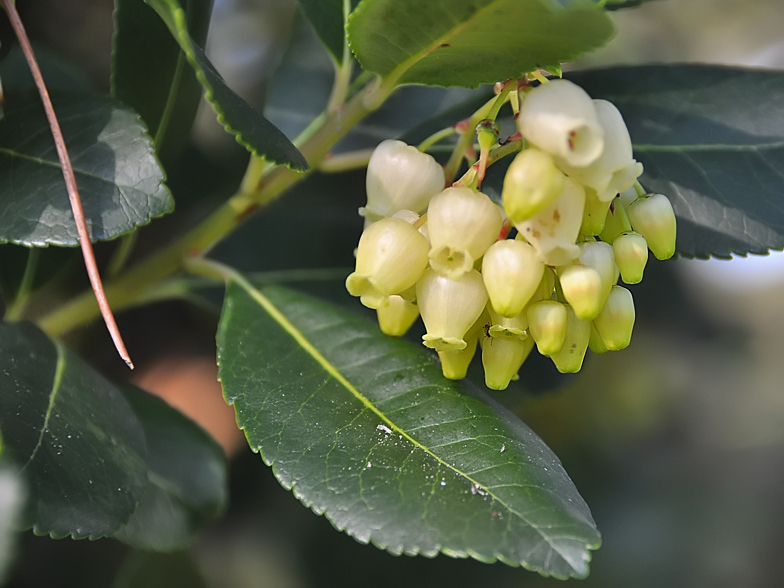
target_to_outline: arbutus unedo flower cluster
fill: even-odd
[[[381,330],[391,336],[402,336],[421,314],[425,326],[424,345],[437,351],[446,378],[463,379],[479,345],[488,388],[506,389],[534,347],[565,374],[580,371],[588,347],[597,354],[629,346],[636,313],[631,292],[617,282],[640,283],[650,250],[659,259],[669,259],[675,252],[676,220],[667,196],[645,193],[638,181],[643,165],[633,159],[631,139],[619,110],[607,100],[592,100],[584,90],[567,80],[548,81],[535,71],[541,84],[533,89],[526,80],[506,82],[497,97],[476,114],[486,117],[475,127],[480,156],[461,179],[444,189],[451,179],[427,152],[428,140],[418,149],[398,141],[383,141],[373,153],[367,169],[367,205],[359,210],[367,222],[356,253],[356,270],[346,279],[347,290],[369,308],[376,309]],[[486,166],[517,151],[504,177],[501,206],[479,190]],[[509,101],[515,114],[519,133],[500,145],[495,119],[501,106]],[[459,140],[451,161],[475,153],[470,143],[462,154]]]

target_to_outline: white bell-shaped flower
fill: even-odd
[[[558,167],[568,175],[582,184],[595,190],[600,201],[608,202],[621,192],[633,186],[637,178],[642,174],[643,168],[642,164],[634,160],[631,140],[625,123],[618,109],[611,103],[605,100],[594,100],[595,109],[604,132],[604,148],[599,158],[587,166],[576,166],[564,158],[556,160]]]
[[[359,213],[371,222],[390,216],[399,211],[405,209],[421,214],[426,209],[431,198],[443,189],[445,182],[443,169],[433,157],[397,140],[385,140],[376,147],[368,164],[366,180],[367,205],[359,209]]]
[[[529,333],[536,343],[539,353],[546,356],[552,355],[560,350],[565,340],[567,324],[567,311],[565,305],[555,300],[541,300],[530,305],[526,311]]]
[[[407,332],[419,316],[419,311],[418,306],[399,295],[393,295],[388,298],[388,304],[379,307],[376,311],[380,330],[387,335],[395,337],[401,337]]]
[[[676,218],[669,199],[661,194],[647,194],[631,204],[628,209],[628,215],[634,230],[644,236],[650,249],[658,260],[668,259],[674,255],[676,244]]]
[[[428,208],[427,223],[431,247],[429,255],[431,267],[437,272],[454,279],[458,279],[473,268],[474,264],[498,237],[503,224],[502,214],[498,206],[492,202],[488,196],[480,192],[474,192],[471,188],[460,187],[447,189],[433,197]]]
[[[583,320],[577,317],[572,308],[567,305],[567,321],[566,336],[563,345],[559,351],[550,355],[557,369],[562,373],[575,373],[579,372],[582,366],[590,338],[591,328],[591,322]]]
[[[604,146],[604,133],[593,102],[590,97],[582,88],[567,80],[553,80],[528,92],[522,104],[518,118],[518,126],[521,133],[529,142],[555,156],[561,158],[571,166],[580,167],[588,166],[599,158]]]
[[[388,297],[402,292],[415,284],[427,265],[429,245],[425,237],[407,222],[396,218],[387,218],[372,224],[363,232],[357,249],[356,270],[346,279],[346,287],[351,295],[360,297],[361,303],[368,307],[376,309],[389,304]]]
[[[482,359],[485,375],[485,383],[488,388],[495,390],[503,390],[507,388],[511,380],[516,379],[517,374],[533,347],[533,342],[530,338],[526,339],[499,337],[486,337],[481,340],[482,352]]]
[[[603,309],[595,319],[593,323],[608,350],[612,351],[626,348],[630,344],[635,318],[635,309],[631,292],[620,286],[614,286]]]
[[[467,348],[467,342],[463,339],[466,333],[479,317],[486,306],[488,298],[481,275],[475,270],[471,270],[457,281],[427,268],[417,283],[416,293],[419,309],[427,331],[423,338],[424,345],[439,351],[457,351]]]
[[[510,165],[504,178],[502,194],[504,209],[507,216],[513,223],[521,222],[530,218],[554,201],[562,193],[565,178],[564,174],[557,168],[551,156],[543,151],[533,148],[523,150],[517,155]]]
[[[499,314],[509,317],[520,314],[539,286],[546,266],[539,260],[536,250],[530,244],[523,241],[506,239],[493,243],[485,253],[482,262],[482,275],[493,309]]]
[[[547,265],[558,266],[567,264],[579,255],[579,249],[575,243],[582,223],[585,200],[584,188],[569,178],[566,178],[563,192],[554,202],[530,219],[515,225],[521,236],[530,243],[537,251],[540,260]]]

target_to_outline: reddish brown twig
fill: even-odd
[[[3,4],[22,49],[42,100],[54,140],[68,193],[71,206],[88,275],[102,315],[119,354],[130,368],[134,367],[122,339],[106,297],[96,263],[73,170],[62,133],[29,40],[12,0],[2,0]]]

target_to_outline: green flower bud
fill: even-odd
[[[594,189],[590,188],[585,188],[585,193],[586,197],[582,223],[580,233],[586,236],[594,236],[598,235],[603,231],[612,201],[600,201]]]
[[[487,295],[480,273],[472,269],[458,281],[439,274],[428,267],[417,283],[416,293],[419,307],[427,332],[423,337],[423,344],[438,351],[455,351],[465,349],[467,344],[463,336],[479,317],[487,304]]]
[[[435,271],[456,280],[473,269],[474,262],[479,259],[498,237],[503,224],[503,220],[500,209],[484,193],[462,188],[449,188],[434,196],[428,209],[427,223],[431,246],[429,255],[431,266]]]
[[[558,198],[547,207],[528,220],[515,225],[522,237],[534,246],[537,251],[540,260],[547,265],[558,266],[567,264],[579,255],[579,249],[575,244],[582,222],[585,199],[583,187],[567,177],[564,184],[564,190]]]
[[[429,247],[426,239],[411,225],[401,219],[389,218],[371,224],[362,234],[357,251],[356,271],[349,275],[346,281],[346,287],[351,295],[360,297],[361,303],[368,307],[376,309],[389,304],[388,297],[399,293],[415,284],[427,265],[427,254]]]
[[[374,151],[368,164],[366,180],[367,205],[359,210],[360,215],[372,222],[391,216],[396,212],[404,209],[413,211],[421,214],[426,209],[431,198],[444,188],[445,181],[443,169],[433,157],[397,140],[386,140],[379,144]]]
[[[600,304],[603,306],[612,286],[617,283],[619,276],[619,269],[615,261],[614,251],[612,246],[602,241],[586,241],[579,245],[581,251],[577,261],[581,264],[596,269],[602,280],[602,291],[600,300]]]
[[[594,104],[589,95],[578,86],[566,80],[553,80],[534,89],[525,96],[518,118],[518,124],[521,134],[531,143],[553,155],[561,158],[572,166],[587,166],[600,157],[604,146],[604,132],[599,121]]]
[[[504,179],[502,194],[503,203],[506,214],[513,223],[521,222],[530,218],[553,202],[563,192],[565,176],[555,165],[550,155],[537,149],[531,148],[520,152],[515,158],[509,167]]]
[[[631,204],[628,209],[628,216],[634,230],[644,236],[650,249],[658,260],[668,259],[674,255],[676,244],[676,218],[669,199],[661,194],[647,194]]]
[[[379,326],[382,332],[389,336],[398,337],[403,336],[415,322],[419,315],[419,310],[416,304],[408,301],[399,295],[393,295],[388,298],[388,304],[380,307],[376,309]]]
[[[539,286],[544,273],[545,266],[538,258],[536,251],[531,245],[522,241],[507,239],[493,243],[486,252],[482,260],[482,275],[493,309],[501,315],[509,317],[519,315]]]
[[[533,341],[529,339],[485,337],[481,340],[482,352],[482,359],[485,375],[485,382],[487,387],[494,390],[503,390],[507,388],[511,380],[516,378],[517,373],[533,347]]]
[[[604,148],[600,157],[588,166],[575,166],[562,159],[556,159],[557,166],[568,175],[582,184],[595,190],[600,201],[608,202],[621,192],[633,186],[643,170],[642,164],[633,159],[632,145],[626,125],[618,109],[611,103],[605,100],[593,100],[599,121],[604,131]]]
[[[589,321],[596,317],[602,308],[604,301],[602,278],[598,271],[592,267],[578,264],[564,267],[561,271],[559,277],[563,294],[566,301],[571,307],[576,316],[585,321]]]
[[[567,321],[566,336],[563,345],[559,351],[550,355],[551,358],[559,371],[563,373],[575,373],[580,371],[587,350],[590,337],[591,327],[590,322],[579,319],[572,309],[567,304]]]
[[[467,344],[466,349],[455,351],[438,351],[438,355],[441,363],[443,375],[447,378],[453,380],[459,380],[465,378],[470,364],[475,354],[479,339],[484,335],[486,328],[489,328],[490,318],[484,311],[469,329],[464,338]]]
[[[632,295],[630,291],[620,286],[614,286],[603,309],[595,319],[593,323],[608,350],[614,351],[626,348],[630,342],[635,319],[635,310]]]
[[[552,300],[541,300],[530,305],[526,311],[529,333],[536,343],[539,353],[546,356],[552,355],[560,350],[565,340],[567,324],[567,312],[565,304]]]
[[[618,236],[613,243],[613,247],[616,263],[618,265],[623,281],[627,284],[636,284],[642,281],[643,274],[648,258],[648,247],[646,239],[638,233],[634,232],[625,232]]]
[[[596,329],[595,325],[591,322],[591,330],[589,342],[589,348],[592,352],[597,354],[601,354],[605,353],[609,351],[605,345],[604,342]]]

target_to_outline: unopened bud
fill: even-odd
[[[669,259],[675,253],[676,243],[676,218],[669,199],[661,194],[647,194],[631,204],[628,209],[628,216],[634,230],[644,236],[650,249],[658,260]]]
[[[502,316],[515,316],[521,313],[523,309],[539,286],[544,273],[545,266],[538,258],[536,251],[531,245],[522,241],[507,239],[493,243],[486,252],[482,260],[482,275],[493,309]]]
[[[603,309],[595,319],[593,323],[608,350],[614,351],[626,348],[630,342],[635,319],[635,310],[632,295],[630,291],[620,286],[614,286]]]
[[[602,241],[587,241],[579,244],[581,251],[577,261],[581,264],[596,269],[602,280],[602,291],[600,303],[603,306],[612,286],[617,283],[619,276],[619,269],[615,261],[614,251],[612,246]]]
[[[575,373],[579,372],[582,366],[590,338],[591,326],[590,322],[579,319],[571,308],[567,304],[567,321],[566,336],[563,345],[559,351],[550,355],[557,369],[562,373]]]
[[[618,236],[613,243],[614,256],[623,280],[627,284],[636,284],[641,281],[648,258],[648,245],[646,239],[638,233],[634,232],[627,232]]]
[[[359,210],[360,214],[372,222],[392,215],[397,211],[405,209],[420,213],[424,211],[432,197],[443,189],[445,182],[443,169],[433,157],[397,140],[385,140],[376,147],[368,164],[366,180],[367,205]]]
[[[464,349],[455,351],[445,350],[441,350],[437,352],[440,360],[444,377],[453,380],[459,380],[465,378],[471,362],[475,354],[478,342],[481,337],[485,336],[485,331],[489,327],[491,319],[487,313],[483,312],[480,316],[469,329],[463,337],[467,344]]]
[[[530,218],[553,202],[563,191],[565,176],[555,165],[551,156],[544,152],[534,148],[530,148],[519,153],[511,163],[504,178],[502,197],[505,211],[510,220],[514,223],[519,223]]]
[[[594,189],[590,188],[585,188],[585,193],[586,197],[582,224],[580,229],[580,233],[586,236],[594,236],[598,235],[603,231],[612,201],[600,201]]]
[[[503,390],[507,388],[511,380],[515,378],[519,370],[533,347],[533,342],[529,339],[505,338],[488,337],[481,340],[482,350],[482,359],[485,375],[485,382],[487,387],[494,390]]]
[[[560,350],[565,340],[567,324],[567,311],[565,305],[554,300],[544,300],[531,304],[527,309],[527,314],[529,333],[536,343],[539,353],[546,356],[552,355]]]
[[[393,295],[388,298],[388,304],[377,308],[377,315],[379,326],[382,332],[389,336],[400,337],[406,333],[419,316],[419,311],[417,305],[404,299],[404,298],[398,295]]]
[[[598,271],[591,267],[579,264],[565,267],[558,275],[565,300],[570,304],[576,316],[588,322],[597,316],[603,306],[603,288],[602,279]]]

